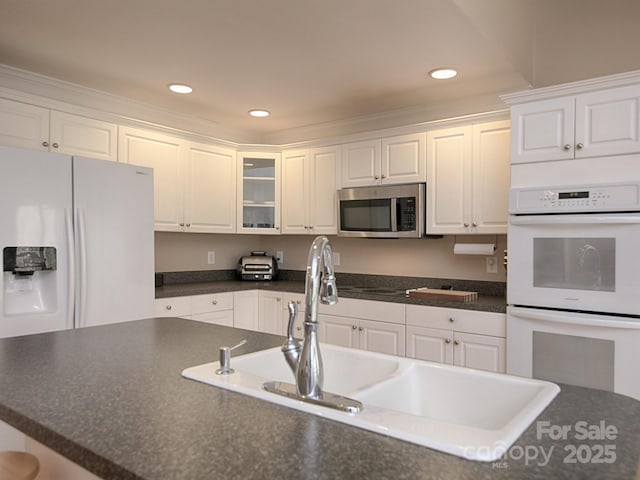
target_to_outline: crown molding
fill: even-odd
[[[640,83],[640,70],[600,77],[563,84],[504,94],[499,98],[509,105],[554,98],[579,94],[593,91],[625,86],[632,85]]]

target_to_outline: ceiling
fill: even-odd
[[[255,139],[267,141],[284,132],[340,121],[346,123],[395,112],[393,123],[403,122],[401,113],[483,97],[495,98],[502,93],[640,69],[640,56],[634,50],[640,42],[640,2],[633,0],[192,0],[180,2],[165,0],[0,0],[0,63],[147,103],[251,134]],[[443,65],[457,68],[460,75],[451,81],[431,80],[427,72]],[[167,85],[173,82],[189,83],[195,91],[186,97],[168,92]],[[250,108],[265,108],[273,113],[268,119],[255,119],[246,115]]]

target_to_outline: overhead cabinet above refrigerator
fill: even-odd
[[[3,272],[0,278],[0,337],[12,336],[125,321],[153,316],[154,301],[153,204],[153,171],[147,168],[57,154],[0,147],[0,216],[3,226],[0,232],[0,248],[3,252]]]

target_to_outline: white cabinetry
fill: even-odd
[[[427,166],[429,182],[427,189],[427,234],[501,234],[507,232],[508,208],[508,191],[510,183],[509,166],[510,125],[508,120],[427,132]]]
[[[422,182],[426,182],[426,154],[425,149],[426,137],[425,133],[418,133],[389,137],[381,139],[345,144],[343,148],[342,188],[382,184],[396,184]]]
[[[259,330],[259,290],[249,290],[247,291],[233,292],[234,312],[234,327],[257,331]]]
[[[396,355],[405,356],[405,308],[404,304],[343,298],[334,306],[319,305],[318,331],[320,341],[343,346]]]
[[[227,293],[209,294],[163,298],[155,300],[155,317],[166,317],[168,316],[184,318],[227,326],[233,326],[234,311],[233,298],[233,293],[229,292]]]
[[[0,144],[10,146],[62,153],[112,161],[117,161],[117,136],[118,126],[111,123],[76,115],[55,111],[40,107],[0,98]]]
[[[282,303],[282,294],[279,292],[275,292],[260,290],[259,293],[259,310],[258,331],[280,335],[282,334],[282,320],[283,316]]]
[[[327,147],[315,149],[298,151],[287,151],[282,154],[282,234],[337,234],[337,183],[336,179],[340,164],[340,147]]]
[[[250,152],[242,152],[237,154],[238,161],[237,186],[238,209],[237,224],[237,231],[241,233],[280,234],[280,194],[281,190],[280,181],[280,154],[270,154]]]
[[[235,152],[215,146],[191,143],[181,139],[156,132],[125,127],[120,127],[119,156],[121,162],[154,168],[154,205],[155,227],[156,231],[166,231],[212,233],[235,233]]]
[[[511,111],[513,136],[512,143],[512,164],[627,154],[640,152],[640,84],[569,96],[513,105]]]
[[[504,314],[463,310],[456,310],[425,306],[407,305],[407,357],[497,372],[506,372],[506,318]]]
[[[154,313],[156,317],[175,317],[190,318],[191,312],[191,301],[189,296],[182,296],[180,297],[174,297],[155,299],[155,309]]]

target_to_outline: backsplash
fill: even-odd
[[[490,235],[486,236],[445,236],[441,238],[433,238],[390,240],[377,240],[329,236],[334,252],[340,253],[340,265],[336,266],[336,272],[343,273],[446,279],[475,280],[494,282],[506,282],[506,273],[502,264],[503,252],[506,247],[506,235]],[[281,269],[305,271],[309,246],[313,240],[314,236],[292,235],[268,236],[229,234],[205,234],[156,232],[155,237],[156,272],[178,272],[235,269],[239,258],[253,250],[264,250],[273,255],[279,250],[285,254]],[[486,273],[486,255],[454,255],[453,248],[455,242],[496,243],[495,259],[498,263],[497,274]],[[215,265],[207,264],[208,251],[215,251]]]

